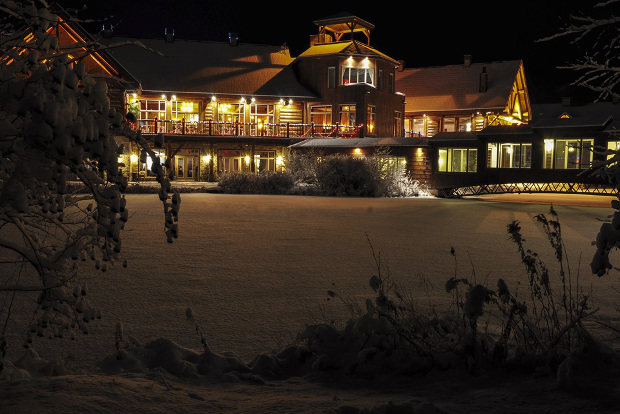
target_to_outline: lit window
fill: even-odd
[[[172,101],[172,110],[171,112],[172,120],[180,120],[184,119],[188,122],[195,122],[199,121],[199,115],[198,105],[196,102],[186,101]]]
[[[356,126],[356,108],[354,104],[348,105],[340,105],[340,126]]]
[[[444,117],[443,120],[443,131],[446,132],[455,132],[456,130],[456,118],[452,117]]]
[[[620,149],[620,141],[608,141],[607,148],[609,150],[614,151],[617,153]],[[618,155],[616,154],[608,154],[607,156],[607,160],[608,160]]]
[[[584,169],[588,168],[592,165],[593,155],[593,139],[555,139],[546,139],[544,142],[544,155],[543,168],[550,169]]]
[[[332,110],[331,105],[318,105],[316,106],[312,106],[310,110],[311,122],[317,125],[332,125]]]
[[[459,132],[468,132],[472,130],[472,118],[470,117],[459,117],[458,122],[459,128]]]
[[[373,135],[375,131],[376,115],[376,107],[372,105],[368,105],[367,110],[366,130],[368,134]]]
[[[245,123],[245,103],[237,103],[217,102],[218,112],[218,124],[219,132],[224,135],[233,135],[237,134],[244,135]]]
[[[438,151],[438,172],[477,172],[477,149],[473,148],[440,148]]]
[[[417,117],[413,119],[413,120],[411,132],[412,134],[416,134],[420,136],[422,136],[426,135],[424,117]]]
[[[531,149],[532,147],[530,143],[489,143],[487,147],[487,166],[490,168],[531,168]]]
[[[351,57],[345,61],[345,64],[342,69],[342,85],[365,83],[365,84],[374,85],[374,80],[375,70],[373,65],[368,58],[366,58],[358,62]]]
[[[157,130],[155,130],[156,120],[161,121],[166,119],[166,100],[140,100],[140,125],[143,132],[155,133],[158,132],[165,132],[165,123],[157,122]]]
[[[274,135],[275,110],[275,106],[270,104],[255,104],[251,104],[251,135],[259,136],[266,135]]]
[[[255,169],[256,172],[275,171],[276,164],[276,160],[275,151],[262,151],[254,155]]]

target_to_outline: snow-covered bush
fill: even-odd
[[[178,234],[177,220],[180,203],[179,194],[170,195],[170,183],[163,168],[144,139],[127,127],[125,116],[109,105],[107,84],[86,70],[84,60],[101,46],[94,42],[67,45],[60,43],[55,30],[60,21],[44,1],[21,1],[0,0],[0,9],[11,18],[17,29],[0,40],[0,255],[0,288],[3,298],[0,316],[4,319],[0,333],[1,343],[6,339],[8,322],[18,303],[34,305],[24,339],[27,347],[35,337],[71,337],[76,332],[88,333],[88,322],[102,315],[89,302],[86,287],[79,275],[87,269],[79,262],[90,260],[96,270],[105,272],[109,265],[119,261],[122,243],[121,232],[129,216],[123,192],[127,187],[127,179],[120,171],[118,156],[123,151],[115,141],[115,136],[123,136],[141,146],[153,159],[153,170],[160,184],[159,197],[163,203],[164,231],[170,243]],[[69,177],[82,183],[87,192],[72,193],[68,185]]]
[[[322,156],[316,152],[294,152],[287,157],[286,168],[296,179],[298,185],[311,185],[316,187],[326,196],[384,197],[408,197],[427,196],[431,193],[416,180],[410,177],[404,166],[398,164],[387,148],[376,148],[373,154],[359,158],[341,154]]]
[[[378,197],[380,194],[379,183],[377,175],[373,173],[370,163],[365,158],[355,158],[344,155],[332,155],[321,161],[318,166],[317,177],[317,182],[320,189],[328,196]]]
[[[221,175],[218,185],[225,193],[242,194],[286,194],[294,187],[294,181],[291,175],[285,171],[279,171],[275,172],[267,171],[259,174],[248,172],[228,172]]]
[[[325,156],[322,151],[316,149],[312,149],[307,151],[292,151],[290,150],[285,153],[284,162],[285,169],[291,174],[297,183],[315,185],[317,184],[317,180],[318,166],[321,160]]]

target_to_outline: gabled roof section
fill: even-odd
[[[276,46],[245,44],[240,43],[234,46],[224,42],[213,42],[180,40],[115,38],[103,39],[102,42],[109,43],[129,41],[143,46],[130,45],[108,50],[109,54],[140,82],[142,90],[181,93],[257,94],[278,96],[286,91],[286,96],[301,98],[314,98],[313,94],[303,87],[296,79],[290,66],[293,61],[287,48]]]
[[[396,72],[396,91],[406,94],[406,112],[419,112],[423,113],[459,111],[496,111],[501,112],[506,106],[519,72],[522,68],[522,60],[487,63],[474,63],[467,65],[454,65],[437,67],[415,68],[405,69]],[[484,68],[487,75],[487,86],[486,91],[480,92],[480,78]]]
[[[346,41],[344,42],[317,44],[312,46],[299,55],[299,58],[312,57],[331,55],[359,55],[379,57],[390,61],[398,65],[398,61],[369,46],[357,41]]]
[[[56,3],[49,4],[49,10],[57,19],[50,21],[50,25],[46,32],[56,37],[63,53],[69,58],[76,62],[81,61],[86,65],[86,69],[89,73],[103,75],[103,76],[126,82],[131,82],[132,80],[119,64],[113,61],[105,51],[96,43],[96,39],[90,34],[70,15],[60,6]],[[23,28],[24,43],[28,43],[34,40],[34,36],[30,28]]]
[[[544,104],[533,105],[534,122],[532,123],[533,127],[541,129],[548,128],[590,128],[598,130],[617,131],[620,127],[620,104],[608,102],[599,102],[585,105],[580,105]],[[564,116],[566,113],[568,117]]]

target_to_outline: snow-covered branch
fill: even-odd
[[[571,22],[554,34],[541,38],[539,42],[570,38],[570,43],[589,51],[585,56],[572,63],[558,67],[562,69],[572,70],[578,74],[572,85],[586,88],[597,93],[599,101],[610,98],[620,99],[620,16],[616,15],[618,5],[620,5],[620,0],[610,0],[596,4],[592,9],[590,15],[580,15],[572,14],[570,18]]]
[[[119,149],[115,136],[124,136],[156,160],[155,155],[139,132],[131,131],[125,120],[125,114],[111,107],[106,82],[98,81],[98,75],[87,73],[84,59],[106,49],[137,44],[133,42],[119,42],[104,47],[94,39],[84,39],[72,44],[61,44],[54,29],[59,23],[59,18],[49,11],[47,2],[38,0],[22,1],[0,0],[0,10],[27,27],[0,40],[0,252],[3,258],[17,256],[14,260],[0,262],[0,275],[9,275],[26,264],[34,274],[30,283],[15,282],[8,278],[1,281],[0,292],[42,292],[36,304],[42,312],[34,323],[36,333],[52,329],[88,331],[86,324],[96,313],[85,297],[84,289],[80,288],[78,260],[91,260],[96,270],[104,271],[121,257],[122,231],[129,215],[123,193],[128,184],[127,177],[123,175],[118,161]],[[164,236],[170,242],[179,235],[177,222],[181,196],[172,193],[165,168],[155,161],[152,168],[161,187],[159,195],[163,208]],[[78,195],[69,193],[67,184],[71,180],[81,184],[86,192]],[[12,315],[0,307],[0,317],[7,321]],[[121,82],[115,77],[106,77],[107,82]]]

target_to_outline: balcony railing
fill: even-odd
[[[284,138],[301,137],[333,137],[350,138],[359,137],[363,125],[349,126],[334,124],[322,124],[280,123],[248,123],[232,122],[198,121],[189,122],[183,120],[179,121],[173,120],[138,120],[134,126],[135,130],[140,130],[145,134],[190,135],[223,136],[268,137],[280,137]]]

